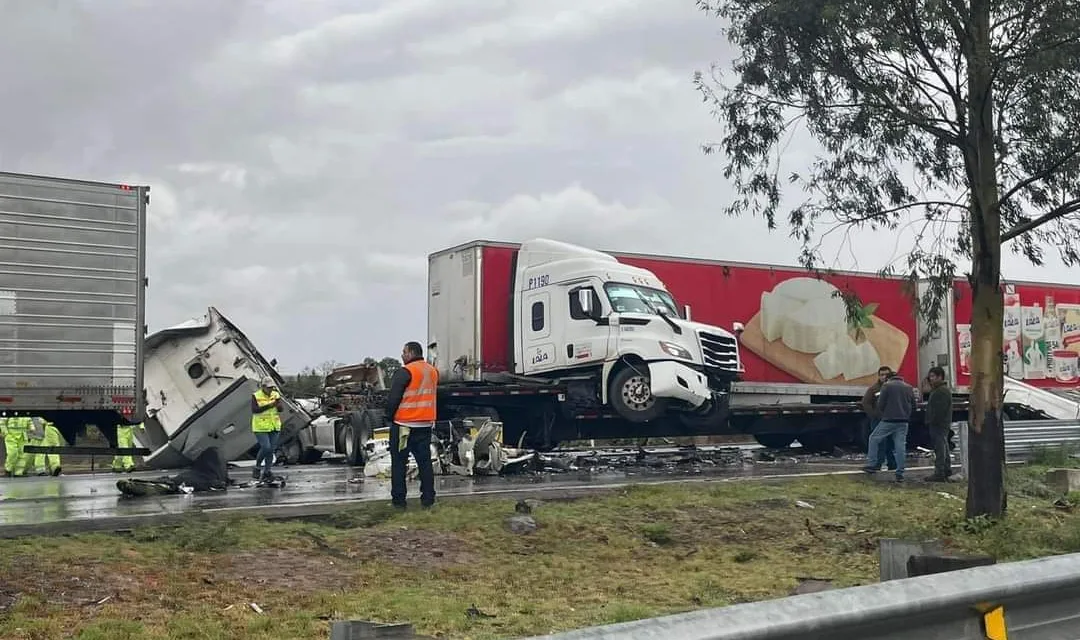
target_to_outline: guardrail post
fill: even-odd
[[[969,421],[953,422],[953,427],[957,428],[959,441],[958,446],[958,453],[960,458],[961,474],[963,479],[969,478],[969,457],[968,453],[969,431]]]
[[[934,540],[928,541],[915,541],[887,538],[881,538],[879,542],[879,561],[880,581],[886,581],[900,579],[909,577],[909,560],[915,556],[939,555],[945,553],[941,541]]]

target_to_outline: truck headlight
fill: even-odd
[[[664,341],[660,341],[659,344],[662,351],[673,357],[690,360],[692,360],[692,357],[689,351],[680,345],[673,343]]]

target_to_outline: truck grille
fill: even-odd
[[[732,337],[701,331],[699,335],[703,356],[703,362],[706,367],[715,367],[727,370],[737,371],[739,367],[737,341]]]

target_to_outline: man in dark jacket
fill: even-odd
[[[906,439],[910,419],[917,402],[917,391],[910,385],[906,383],[898,373],[892,373],[889,378],[881,387],[876,404],[876,409],[881,415],[881,420],[869,439],[868,464],[863,470],[868,473],[875,473],[879,471],[884,460],[883,442],[888,438],[893,441],[897,466],[895,471],[897,482],[904,482]]]
[[[435,500],[433,464],[431,452],[432,431],[437,417],[437,400],[438,370],[424,360],[422,346],[417,342],[407,342],[402,351],[403,366],[392,376],[387,397],[386,415],[390,428],[389,444],[391,453],[391,499],[394,507],[405,508],[407,491],[406,484],[406,474],[410,453],[416,461],[420,484],[420,499],[423,507],[432,507]]]
[[[881,415],[876,408],[877,397],[883,384],[893,372],[889,366],[881,366],[878,371],[878,379],[865,392],[862,401],[862,407],[867,416],[869,423],[869,433],[873,433],[881,419]],[[890,471],[894,471],[897,465],[892,439],[885,439],[883,443],[884,455],[887,467]]]
[[[945,378],[944,368],[935,366],[929,370],[927,380],[931,389],[928,397],[925,415],[926,424],[932,440],[935,457],[935,472],[926,479],[931,482],[947,482],[952,473],[949,445],[952,417],[952,395]]]

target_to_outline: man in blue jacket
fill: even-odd
[[[884,462],[884,450],[883,443],[887,440],[892,440],[896,463],[896,482],[903,482],[904,478],[906,451],[906,439],[910,420],[916,406],[918,397],[916,389],[904,381],[901,375],[893,372],[882,386],[877,399],[876,408],[881,418],[877,426],[870,435],[867,466],[862,469],[868,473],[877,473]]]

